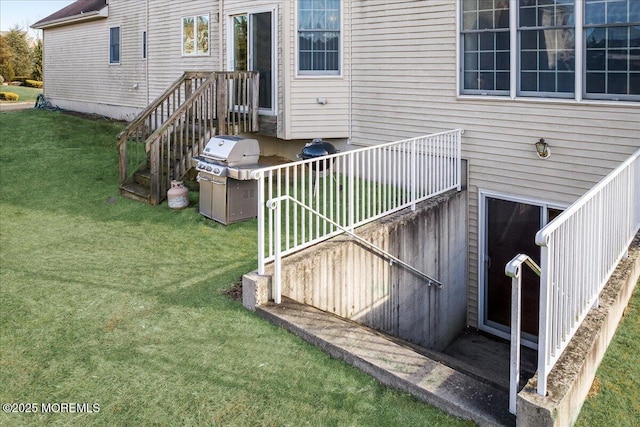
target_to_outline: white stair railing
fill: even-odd
[[[540,267],[528,256],[523,254],[519,254],[508,263],[505,268],[505,274],[512,278],[511,309],[511,327],[510,358],[510,369],[509,410],[512,414],[516,415],[516,400],[519,389],[520,381],[520,360],[521,338],[521,317],[522,273],[522,264],[527,264],[539,277],[541,273]]]
[[[538,341],[537,394],[546,397],[548,375],[592,307],[597,306],[599,295],[620,261],[627,253],[629,245],[640,229],[640,149],[635,153],[536,234],[535,243],[541,247],[539,332]],[[517,255],[505,268],[508,275],[516,274],[516,262],[526,255]]]

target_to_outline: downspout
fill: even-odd
[[[145,70],[145,76],[146,80],[145,84],[146,88],[146,104],[149,105],[150,103],[150,89],[149,84],[150,80],[149,75],[150,69],[149,65],[150,59],[150,54],[149,56],[150,51],[149,47],[150,43],[150,36],[149,25],[150,19],[149,15],[150,11],[149,4],[150,0],[147,0],[146,5],[146,21],[145,25],[146,37],[146,47]]]
[[[348,17],[349,40],[349,50],[348,48],[349,56],[349,74],[348,83],[349,87],[348,92],[348,101],[349,105],[348,110],[348,137],[347,144],[350,145],[352,144],[352,131],[353,109],[353,93],[352,89],[353,71],[353,35],[352,24],[353,20],[352,11],[352,0],[347,0],[348,4],[349,18]]]
[[[219,16],[218,20],[219,44],[219,63],[218,65],[219,71],[224,71],[225,69],[223,62],[224,61],[223,46],[223,33],[224,11],[224,0],[219,0]]]

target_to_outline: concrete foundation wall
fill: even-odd
[[[355,233],[444,284],[442,290],[436,285],[431,286],[421,277],[375,253],[345,235],[286,258],[283,262],[282,283],[283,295],[292,299],[358,322],[431,349],[442,350],[466,327],[467,281],[467,252],[466,191],[450,193],[419,205],[415,211],[403,211],[358,229]],[[258,296],[256,302],[265,300]],[[249,291],[248,295],[257,295]]]

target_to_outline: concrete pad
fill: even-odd
[[[281,305],[272,304],[256,307],[256,313],[272,322],[281,326],[326,351],[333,357],[344,361],[371,375],[383,384],[409,393],[421,400],[460,418],[472,420],[482,426],[515,425],[515,418],[508,413],[508,395],[504,392],[426,357],[363,326],[303,304],[285,298]]]

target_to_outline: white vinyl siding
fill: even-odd
[[[462,140],[463,157],[468,160],[469,174],[469,268],[468,323],[477,327],[478,303],[478,189],[551,202],[564,206],[575,200],[640,146],[640,104],[631,102],[605,102],[560,100],[492,98],[471,96],[457,97],[457,3],[449,0],[411,0],[391,3],[381,0],[352,3],[353,34],[352,141],[357,144],[383,143],[419,135],[459,128],[466,130]],[[550,144],[552,155],[547,161],[537,158],[534,143],[542,137]]]
[[[132,119],[135,113],[147,105],[146,62],[140,56],[140,35],[146,27],[146,5],[142,2],[132,2],[124,0],[110,0],[109,18],[46,29],[44,33],[44,86],[45,94],[52,103],[61,107],[107,115],[123,119]],[[120,27],[120,66],[109,66],[110,50],[110,30],[114,27]]]
[[[349,7],[353,3],[347,0],[340,2],[342,26],[341,54],[343,66],[340,75],[298,75],[297,64],[298,60],[297,1],[283,1],[283,8],[284,28],[288,30],[285,36],[283,81],[284,79],[284,114],[285,120],[283,134],[278,136],[287,139],[298,139],[307,140],[315,138],[347,138],[349,134],[349,48],[350,38],[348,24]]]
[[[185,71],[214,71],[223,69],[219,62],[220,58],[219,45],[219,19],[211,18],[209,24],[209,51],[207,55],[191,55],[183,56],[182,51],[183,47],[182,18],[188,16],[208,15],[209,17],[218,17],[219,9],[218,0],[200,0],[186,1],[164,0],[155,0],[149,4],[148,51],[149,81],[150,91],[149,96],[150,102],[159,96]]]

